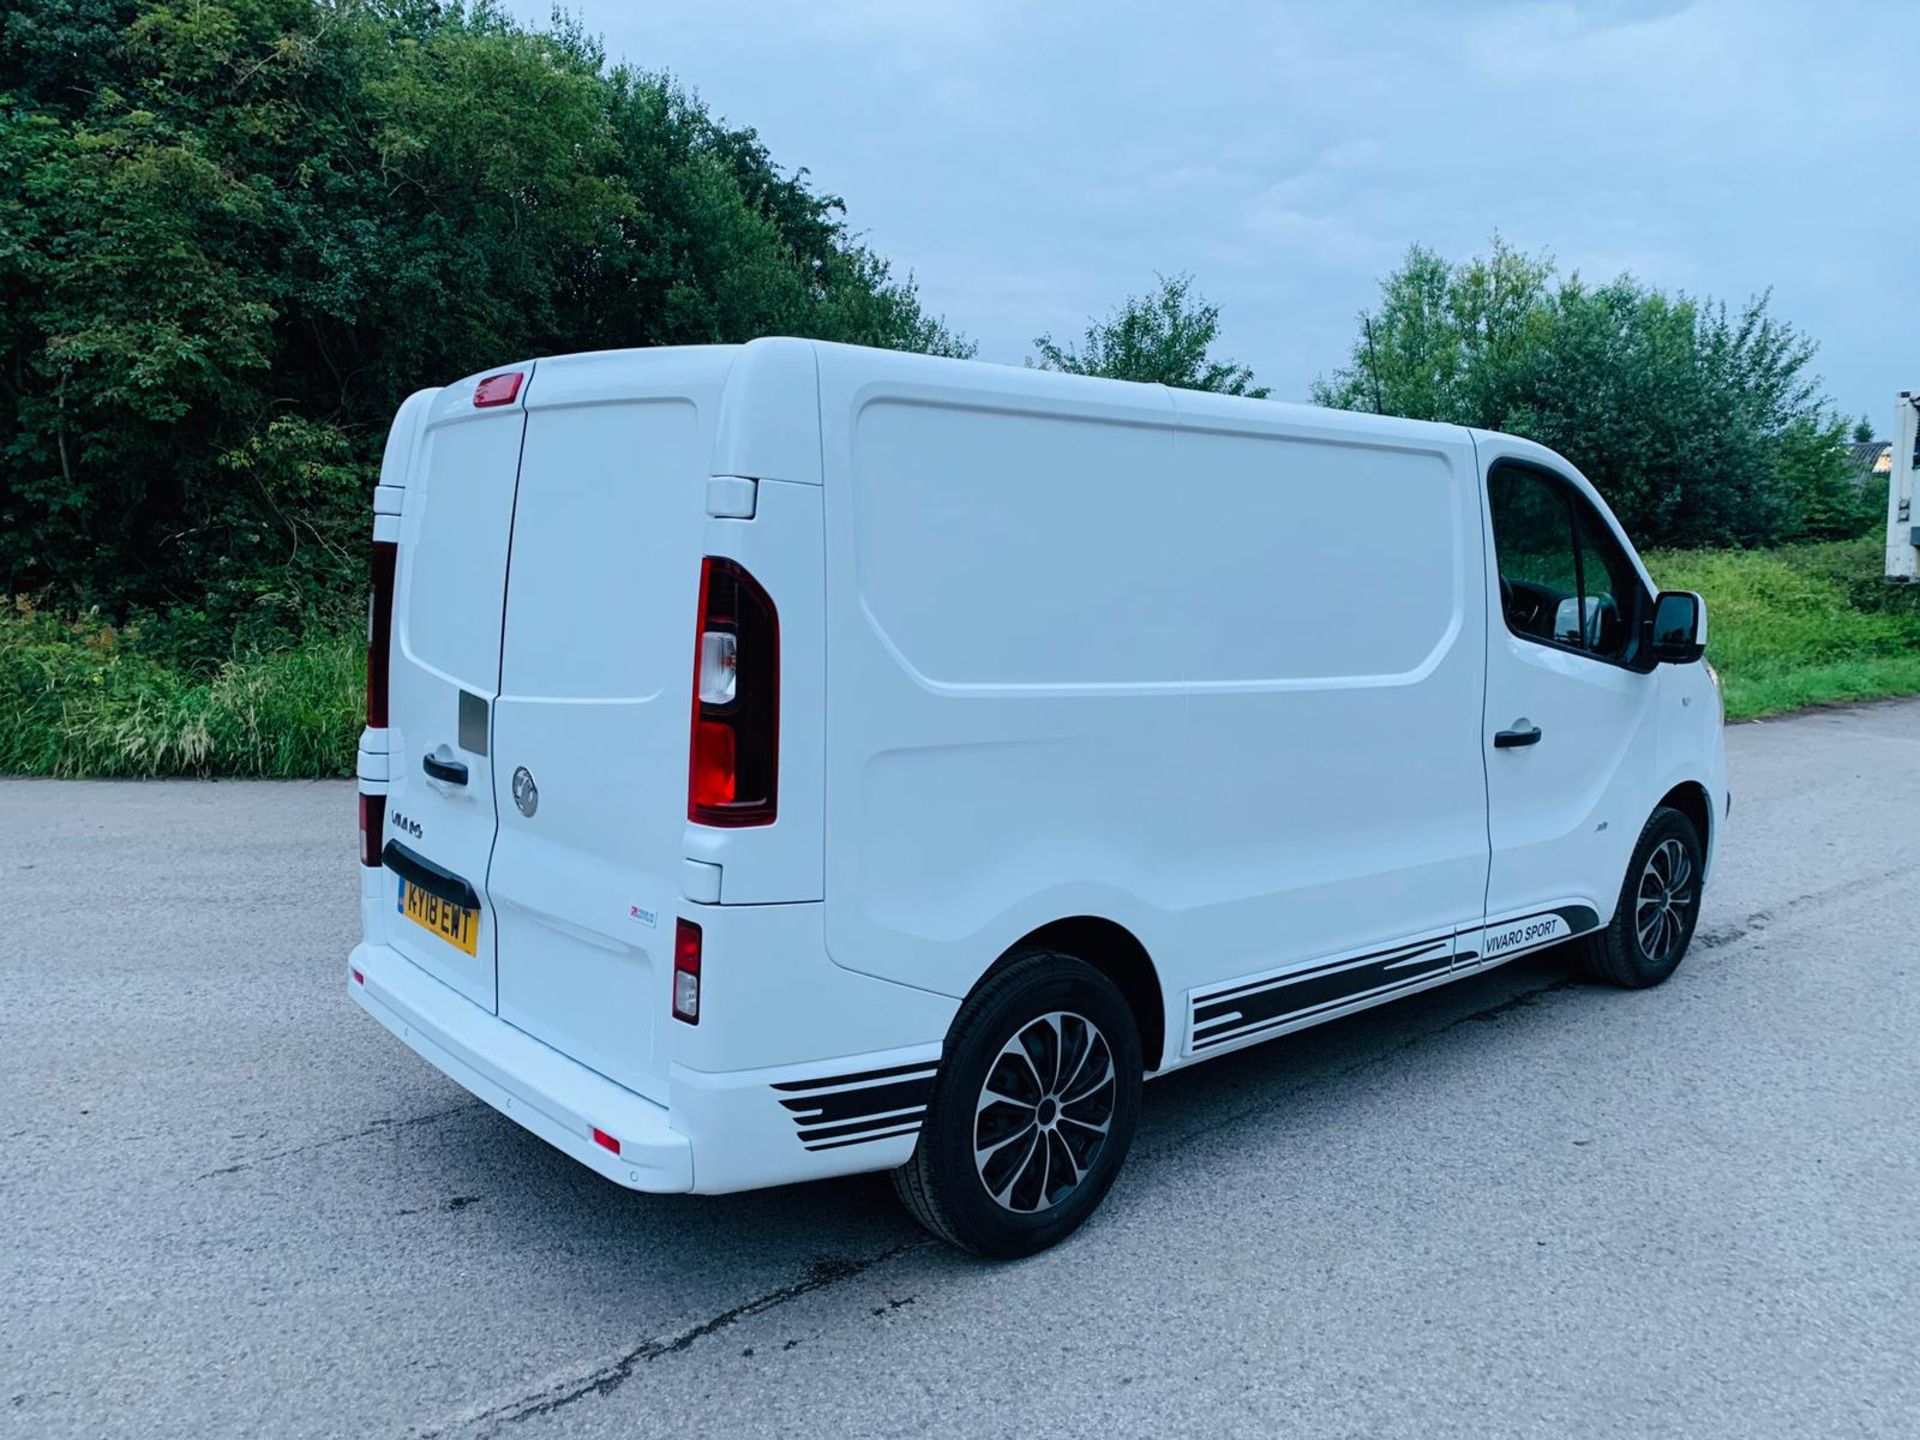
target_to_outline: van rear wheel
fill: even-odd
[[[1116,1176],[1134,1135],[1143,1073],[1138,1029],[1123,996],[1103,974],[1075,957],[1043,949],[1017,952],[964,1002],[949,1031],[945,1054],[914,1155],[894,1173],[895,1189],[911,1213],[936,1235],[977,1255],[1004,1259],[1036,1253],[1067,1237],[1097,1208]]]
[[[1660,806],[1646,824],[1631,860],[1613,918],[1608,926],[1576,943],[1583,967],[1595,978],[1628,988],[1645,988],[1664,982],[1682,962],[1693,935],[1701,906],[1703,858],[1700,839],[1690,819],[1675,809]]]

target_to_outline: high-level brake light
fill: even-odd
[[[472,404],[477,408],[483,408],[511,404],[517,397],[524,378],[524,372],[512,372],[486,377],[476,386]]]

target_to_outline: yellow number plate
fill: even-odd
[[[477,956],[478,910],[459,906],[401,880],[399,894],[399,908],[407,918],[470,956]]]

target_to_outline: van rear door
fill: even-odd
[[[485,895],[485,876],[498,822],[489,743],[489,716],[499,688],[503,596],[516,483],[526,419],[523,403],[532,364],[497,373],[522,377],[518,385],[496,378],[449,386],[435,398],[406,484],[395,589],[395,641],[391,660],[385,894],[390,910],[384,939],[415,963],[489,1011],[497,1009],[494,912]],[[463,893],[479,909],[477,923],[446,923],[447,895]],[[414,919],[401,906],[407,885],[421,885],[428,892]]]
[[[670,1021],[672,949],[683,865],[693,651],[713,419],[732,351],[684,350],[567,357],[543,361],[529,411],[513,533],[491,783],[501,823],[487,884],[498,933],[499,1015],[508,1022],[631,1090],[665,1103],[668,1067],[661,1032]]]

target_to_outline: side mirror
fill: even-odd
[[[1704,602],[1697,593],[1684,591],[1662,591],[1655,600],[1650,624],[1649,647],[1651,658],[1657,663],[1688,664],[1700,659],[1705,651],[1707,639],[1707,620]]]

